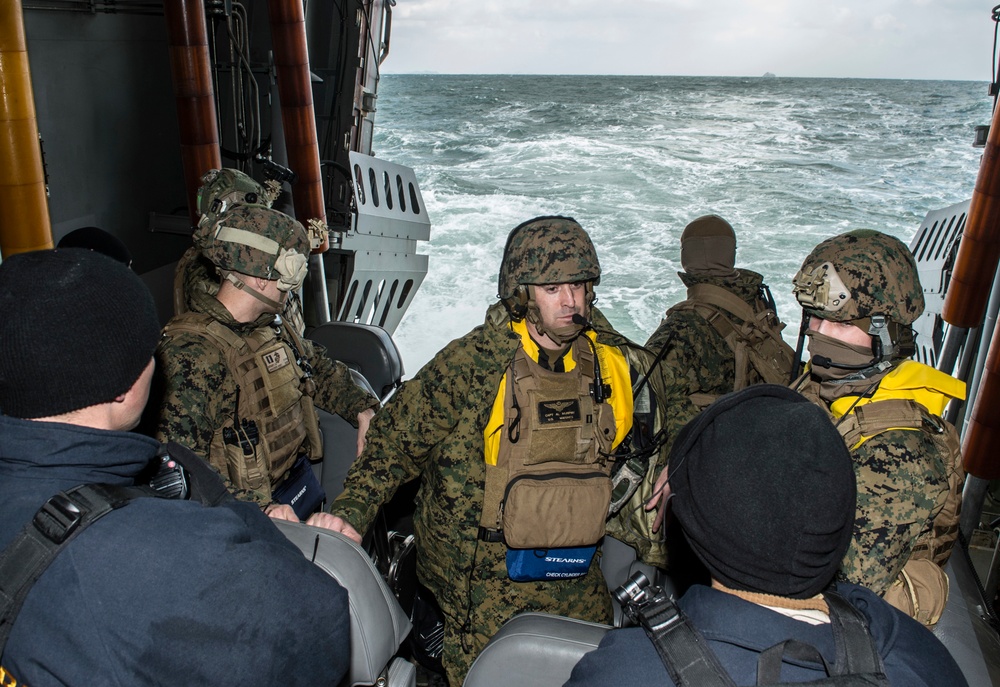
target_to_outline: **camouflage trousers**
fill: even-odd
[[[541,612],[567,616],[593,622],[610,624],[612,619],[611,597],[599,566],[599,555],[595,556],[588,573],[580,578],[550,581],[514,582],[507,576],[504,545],[479,542],[475,566],[470,576],[456,577],[453,581],[455,588],[450,596],[460,601],[456,608],[442,604],[444,635],[442,661],[451,687],[460,687],[473,662],[489,640],[508,620],[523,612]]]

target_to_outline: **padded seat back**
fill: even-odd
[[[328,357],[345,363],[351,370],[356,383],[368,389],[383,402],[400,385],[403,372],[402,361],[397,347],[387,332],[382,328],[370,325],[341,322],[330,322],[310,330],[306,337],[326,348]],[[324,439],[324,459],[312,466],[326,493],[328,504],[341,493],[346,475],[356,456],[357,430],[344,419],[317,408],[320,426]]]
[[[307,332],[307,337],[325,347],[330,358],[341,361],[364,376],[371,385],[380,399],[384,401],[393,390],[400,385],[404,373],[402,359],[394,341],[385,329],[372,325],[334,321],[319,326]]]
[[[312,561],[340,583],[349,593],[351,624],[351,663],[348,680],[350,685],[375,685],[412,627],[408,618],[363,549],[345,536],[335,532],[298,523],[274,520],[274,525]],[[398,658],[391,672],[397,681],[386,684],[405,686],[415,684],[415,668]]]
[[[499,685],[515,685],[519,687],[555,687],[564,684],[569,678],[574,666],[584,654],[596,649],[604,634],[611,628],[607,626],[575,619],[540,613],[524,613],[508,621],[489,642],[474,662],[464,682],[464,687],[495,687]]]

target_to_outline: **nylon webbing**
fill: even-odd
[[[709,649],[703,636],[694,629],[679,607],[671,600],[665,596],[649,603],[641,612],[640,623],[656,649],[671,678],[677,687],[735,687],[735,683],[722,667],[714,653]]]
[[[15,620],[30,590],[52,561],[77,535],[91,524],[111,511],[126,505],[134,498],[157,495],[151,488],[118,486],[103,484],[88,484],[59,493],[47,500],[17,537],[0,555],[0,656],[3,651]]]

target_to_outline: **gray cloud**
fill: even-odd
[[[385,72],[712,75],[758,76],[766,71],[787,76],[988,80],[990,76],[993,29],[989,4],[965,0],[834,0],[825,4],[796,0],[628,0],[567,0],[560,2],[537,0],[398,0],[394,13],[391,54],[384,66]]]

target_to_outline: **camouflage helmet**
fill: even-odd
[[[793,292],[806,313],[831,321],[848,322],[865,319],[880,315],[900,325],[911,325],[924,310],[924,298],[915,261],[907,246],[898,239],[875,230],[856,230],[822,241],[807,257],[793,280]]]
[[[498,296],[506,302],[515,297],[518,286],[586,282],[596,285],[600,280],[601,270],[595,248],[588,234],[574,219],[560,216],[546,216],[529,220],[514,228],[509,234],[501,264],[498,283]]]
[[[298,287],[304,277],[310,248],[309,239],[303,226],[291,217],[262,205],[248,204],[234,206],[221,215],[210,228],[207,243],[202,249],[203,255],[223,271],[230,271],[271,280],[279,280],[279,289],[286,290]]]
[[[211,169],[201,178],[202,184],[198,191],[197,204],[200,215],[199,227],[211,226],[222,213],[237,204],[258,204],[270,207],[273,201],[272,190],[259,183],[246,174],[235,168]],[[203,238],[205,232],[201,232]]]

